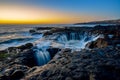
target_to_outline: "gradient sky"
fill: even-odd
[[[4,0],[2,1],[0,0],[0,23],[3,24],[14,24],[12,23],[20,24],[18,23],[24,24],[22,23],[29,24],[59,24],[72,23],[83,22],[104,20],[115,19],[119,19],[120,17],[120,10],[119,8],[120,4],[120,0]]]

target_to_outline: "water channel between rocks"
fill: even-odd
[[[47,50],[50,48],[56,48],[63,49],[68,48],[72,50],[73,51],[80,51],[81,49],[85,49],[87,43],[94,41],[101,37],[101,35],[88,33],[87,32],[81,33],[74,32],[71,32],[67,33],[57,33],[53,35],[49,35],[48,37],[43,39],[41,37],[40,41],[38,41],[33,49],[35,51],[35,55],[38,67],[39,66],[43,65],[50,61],[52,57],[51,56],[49,51]]]

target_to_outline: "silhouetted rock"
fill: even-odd
[[[35,33],[37,31],[33,30],[28,31],[31,33]]]
[[[30,49],[30,50],[25,51],[21,53],[17,56],[16,57],[14,61],[15,63],[28,66],[31,67],[32,67],[37,65],[35,57],[35,52],[34,51]]]
[[[56,54],[56,53],[60,51],[62,49],[56,48],[48,48],[47,50],[50,54],[51,58],[53,58]]]
[[[11,79],[12,80],[17,80],[22,78],[23,76],[24,78],[24,74],[25,75],[23,71],[17,70],[13,72],[10,77]]]
[[[0,73],[0,80],[18,80],[23,77],[24,77],[24,76],[26,72],[29,68],[29,67],[23,65],[13,64],[15,65],[11,65],[4,67],[4,68],[1,72],[3,73]],[[4,71],[4,69],[5,69],[5,70]]]
[[[33,47],[33,44],[31,43],[27,43],[27,44],[19,46],[20,47],[16,47],[22,51],[26,49],[29,49]]]
[[[98,21],[89,22],[83,23],[76,23],[73,25],[82,25],[89,24],[87,25],[94,24],[98,24],[96,25],[101,24],[115,24],[113,25],[118,24],[120,24],[120,19],[116,19],[118,20],[110,20]]]

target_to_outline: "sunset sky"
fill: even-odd
[[[119,8],[120,4],[120,0],[0,0],[0,24],[68,24],[82,22],[105,20],[114,19],[119,19],[120,17],[120,10]]]

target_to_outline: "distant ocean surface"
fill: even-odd
[[[27,43],[31,43],[41,38],[43,36],[39,34],[37,35],[38,34],[34,35],[31,35],[29,32],[29,30],[34,28],[37,27],[67,27],[65,26],[70,27],[79,27],[83,26],[86,27],[86,26],[90,27],[94,27],[96,25],[79,25],[65,24],[59,24],[55,25],[56,24],[52,25],[0,25],[0,50],[6,49],[6,48],[10,47],[14,47],[26,44]]]

